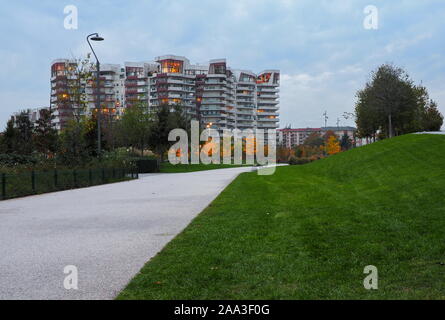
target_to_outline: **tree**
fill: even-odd
[[[90,157],[98,157],[98,148],[97,144],[98,134],[98,124],[97,119],[95,114],[90,117],[83,117],[81,121],[83,124],[83,133],[85,142],[85,146],[87,153]],[[102,151],[107,150],[108,148],[107,140],[105,138],[105,134],[103,130],[101,130],[101,147]]]
[[[15,147],[16,152],[20,154],[26,155],[30,155],[34,150],[33,139],[33,132],[34,128],[29,118],[29,111],[22,111],[16,118],[15,122],[15,126],[17,129],[17,134],[16,139],[17,143]]]
[[[328,142],[329,138],[332,136],[336,138],[337,140],[337,137],[334,131],[330,130],[327,130],[324,135],[323,137],[324,143]]]
[[[301,158],[303,156],[304,150],[303,146],[297,146],[295,149],[295,155],[297,158]]]
[[[277,161],[280,162],[287,162],[291,156],[292,154],[292,150],[286,147],[282,146],[277,146],[276,152],[277,154]]]
[[[358,137],[363,138],[375,138],[379,130],[379,136],[393,137],[395,135],[399,135],[418,131],[422,131],[427,124],[429,117],[425,114],[429,114],[440,123],[440,114],[437,110],[429,109],[432,102],[429,98],[426,88],[422,86],[416,86],[403,69],[387,64],[381,66],[371,74],[371,80],[366,84],[364,89],[357,92],[357,100],[355,108],[356,121]],[[437,124],[433,127],[437,128]]]
[[[95,65],[90,60],[90,53],[84,59],[80,58],[74,59],[66,63],[65,66],[66,81],[68,92],[65,101],[72,113],[74,118],[77,122],[81,122],[81,117],[84,115],[88,105],[87,92],[86,92],[89,87],[96,89],[97,87],[95,80],[93,76],[93,71],[95,71]]]
[[[357,134],[359,138],[371,139],[375,140],[376,132],[381,127],[381,123],[385,121],[380,113],[376,111],[376,107],[373,103],[371,91],[369,83],[365,88],[365,89],[358,91],[356,96],[358,100],[355,107],[355,120],[357,127]]]
[[[406,101],[410,99],[411,91],[411,82],[403,69],[390,65],[386,64],[379,67],[377,71],[373,73],[372,80],[372,85],[370,88],[376,111],[382,114],[388,120],[387,125],[383,125],[386,129],[387,134],[390,139],[394,134],[394,120],[401,117],[402,108],[410,109]]]
[[[335,135],[330,135],[327,141],[327,154],[332,155],[341,152],[341,149],[340,144],[338,140]]]
[[[168,151],[172,143],[168,141],[168,137],[169,133],[172,129],[179,128],[189,131],[190,126],[188,123],[188,118],[185,113],[186,108],[179,105],[173,106],[166,104],[162,104],[154,110],[152,116],[153,116],[148,133],[148,146],[153,152],[157,154],[159,163],[162,163],[164,154]]]
[[[444,118],[443,116],[438,110],[436,102],[435,102],[431,100],[425,108],[424,111],[422,120],[423,122],[423,130],[426,131],[440,131],[441,128],[443,124]]]
[[[14,121],[15,120],[12,119],[8,120],[7,125],[2,137],[1,144],[2,153],[15,153],[17,144],[18,144],[18,131],[14,126]]]
[[[324,141],[320,134],[316,132],[312,132],[306,139],[305,138],[304,145],[308,146],[319,147],[323,145],[324,143]]]
[[[88,143],[86,139],[86,133],[88,130],[86,121],[78,121],[73,119],[68,121],[67,125],[62,131],[60,135],[59,156],[60,161],[66,165],[75,166],[80,165],[86,162],[90,155],[89,152]]]
[[[36,150],[48,157],[52,154],[56,152],[57,148],[58,135],[57,130],[52,127],[52,120],[54,117],[51,110],[47,109],[41,109],[39,118],[36,122],[36,126],[34,134],[34,142]]]
[[[145,148],[148,144],[149,133],[149,129],[151,124],[151,116],[148,112],[148,109],[145,104],[139,103],[141,104],[135,104],[125,110],[125,112],[121,120],[117,124],[119,139],[124,146],[131,147],[134,152],[134,148],[141,150],[142,154]]]
[[[352,146],[352,142],[348,134],[345,132],[340,141],[340,145],[342,150],[344,151],[349,150]]]

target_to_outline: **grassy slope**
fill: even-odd
[[[445,267],[439,263],[445,261],[445,136],[407,135],[360,148],[303,166],[280,167],[274,176],[259,176],[254,173],[242,174],[182,233],[142,269],[118,298],[123,299],[347,299],[402,298],[445,299]],[[363,268],[367,265],[376,265],[379,271],[379,290],[371,291],[363,289]]]

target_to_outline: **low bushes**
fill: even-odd
[[[309,163],[313,161],[315,161],[310,158],[301,158],[291,157],[289,160],[289,165],[301,165]]]
[[[91,168],[87,169],[59,169],[35,171],[34,170],[19,172],[0,173],[0,198],[1,200],[51,192],[85,187],[134,179],[138,177],[136,170],[127,168]]]
[[[133,162],[133,163],[139,174],[140,173],[148,173],[159,172],[159,167],[158,162],[156,159],[142,158],[134,158],[130,160]]]
[[[23,166],[33,166],[39,162],[39,161],[40,160],[33,156],[29,156],[16,154],[0,154],[0,167],[4,167]]]

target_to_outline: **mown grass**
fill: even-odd
[[[252,166],[250,165],[245,165],[223,164],[207,164],[209,165],[201,164],[180,164],[174,165],[168,162],[165,162],[161,164],[161,166],[160,173],[174,173],[193,172],[198,171],[211,170],[229,168],[233,168],[243,166]]]
[[[421,135],[407,135],[360,148],[303,166],[279,167],[273,176],[259,176],[254,173],[244,173],[239,177],[178,236],[150,261],[119,295],[117,299],[445,299],[445,136]],[[377,266],[379,274],[379,289],[370,291],[363,288],[363,268],[368,265]]]

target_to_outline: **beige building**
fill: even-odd
[[[323,135],[328,131],[333,131],[340,140],[345,133],[346,133],[352,141],[355,141],[355,136],[356,128],[352,127],[325,127],[321,128],[298,128],[294,129],[290,128],[278,129],[277,134],[278,145],[288,148],[293,148],[299,145],[303,145],[305,141],[311,134],[316,133]]]

